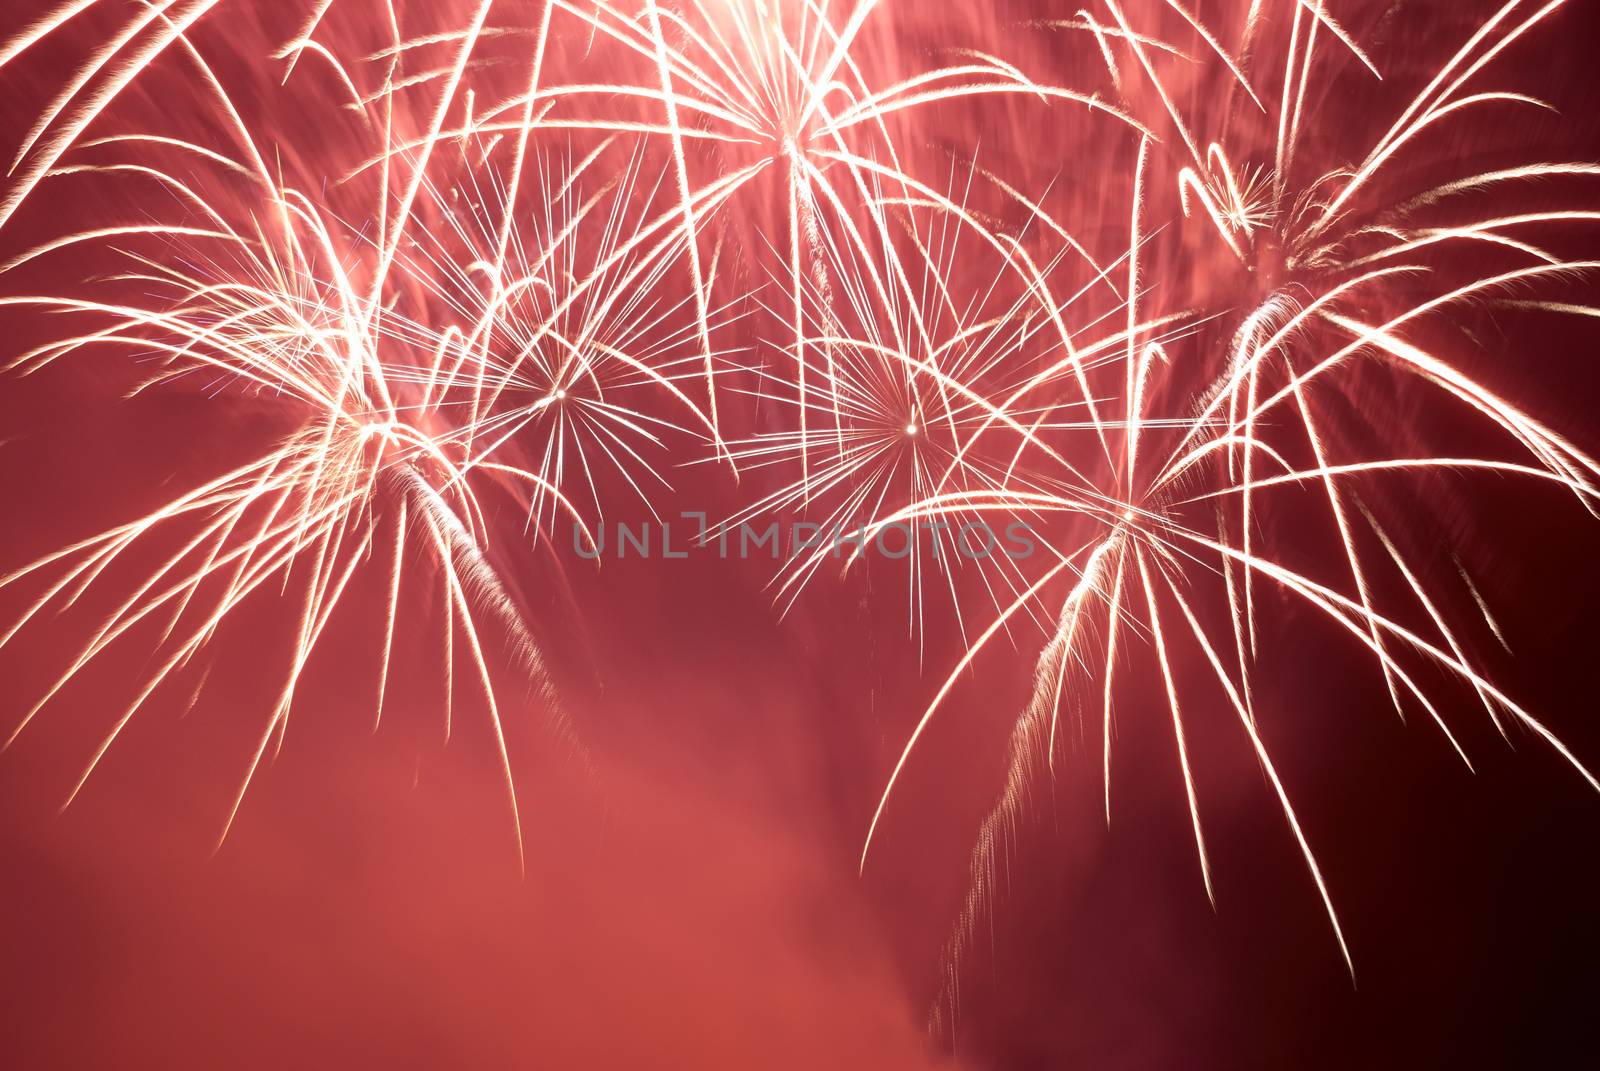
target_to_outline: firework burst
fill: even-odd
[[[1600,178],[1597,166],[1530,155],[1478,167],[1437,139],[1462,127],[1520,153],[1514,118],[1549,106],[1489,80],[1506,54],[1545,31],[1564,5],[1511,0],[1456,28],[1375,5],[1284,0],[1199,6],[1100,0],[1066,19],[1007,21],[1004,33],[918,37],[916,13],[884,4],[778,0],[292,3],[262,21],[256,53],[213,32],[241,0],[73,1],[52,6],[0,47],[0,76],[26,83],[37,110],[20,129],[0,199],[1,303],[47,328],[7,362],[17,375],[86,360],[119,361],[135,392],[185,392],[220,411],[268,410],[288,429],[258,456],[137,518],[14,570],[0,587],[30,590],[0,643],[114,581],[136,548],[161,548],[13,728],[12,738],[109,645],[154,629],[159,656],[83,773],[86,779],[137,711],[218,639],[237,606],[273,591],[295,598],[292,652],[225,828],[269,749],[282,745],[298,681],[356,573],[381,569],[387,591],[373,715],[381,717],[397,629],[419,627],[406,599],[437,591],[445,724],[460,650],[493,723],[514,818],[517,798],[487,639],[509,646],[515,675],[543,683],[542,663],[506,563],[569,522],[587,539],[620,500],[656,513],[682,464],[729,471],[743,502],[725,524],[778,515],[854,535],[854,552],[808,546],[779,569],[773,597],[786,610],[833,565],[873,567],[867,543],[895,525],[934,533],[908,553],[911,631],[948,607],[965,651],[921,711],[867,830],[863,866],[906,766],[956,683],[995,639],[1030,619],[1044,631],[1031,698],[1012,728],[1012,769],[972,854],[970,895],[949,947],[948,1008],[974,922],[992,908],[999,859],[1039,777],[1054,771],[1065,710],[1095,710],[1109,822],[1115,713],[1135,658],[1159,679],[1206,892],[1212,883],[1193,748],[1196,710],[1221,706],[1248,741],[1303,856],[1345,962],[1353,965],[1330,890],[1268,748],[1272,718],[1256,700],[1262,620],[1286,597],[1326,618],[1373,658],[1397,710],[1420,709],[1464,761],[1469,756],[1426,673],[1443,674],[1476,698],[1500,732],[1531,731],[1595,785],[1582,761],[1475,661],[1473,633],[1501,633],[1466,569],[1436,582],[1414,546],[1432,535],[1430,511],[1484,475],[1525,480],[1597,514],[1600,464],[1541,412],[1536,379],[1477,347],[1469,319],[1490,310],[1600,316],[1574,288],[1600,265],[1581,251],[1600,214],[1543,193]],[[963,565],[964,524],[1037,529],[1045,554]],[[97,193],[109,217],[52,226],[42,195],[67,184]],[[70,26],[93,43],[59,79],[28,65]],[[1459,449],[1429,431],[1465,421],[1480,445]],[[515,502],[522,526],[501,532],[488,499]],[[1390,54],[1405,48],[1428,64],[1420,79]]]

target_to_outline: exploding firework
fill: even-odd
[[[1149,651],[1160,675],[1206,892],[1212,881],[1189,738],[1195,708],[1223,702],[1247,737],[1307,863],[1344,959],[1355,970],[1327,884],[1265,743],[1252,688],[1259,627],[1258,588],[1267,585],[1322,613],[1374,656],[1397,709],[1420,707],[1465,762],[1469,756],[1420,680],[1426,662],[1474,691],[1498,730],[1531,730],[1599,789],[1594,777],[1548,728],[1492,683],[1466,652],[1473,617],[1497,639],[1499,631],[1466,572],[1450,591],[1425,585],[1420,555],[1402,550],[1396,529],[1425,527],[1413,496],[1440,488],[1440,474],[1511,474],[1548,484],[1594,512],[1596,460],[1468,370],[1476,359],[1446,349],[1452,313],[1473,302],[1505,301],[1522,287],[1566,284],[1597,266],[1505,233],[1568,228],[1593,214],[1561,209],[1507,210],[1504,187],[1596,171],[1589,165],[1539,160],[1483,172],[1393,171],[1429,129],[1489,107],[1541,107],[1517,92],[1467,92],[1466,83],[1558,5],[1512,17],[1518,4],[1506,5],[1450,52],[1414,98],[1401,97],[1392,124],[1342,167],[1298,148],[1319,82],[1352,77],[1351,63],[1377,74],[1373,60],[1319,4],[1251,5],[1231,28],[1212,30],[1176,3],[1139,30],[1109,1],[1104,24],[1089,16],[1051,28],[1091,33],[1103,55],[1111,96],[1161,137],[1140,140],[1128,176],[1123,349],[1110,386],[1113,442],[1098,480],[1049,494],[1010,487],[936,493],[878,521],[1047,512],[1066,517],[1054,566],[997,615],[930,702],[888,784],[873,829],[912,750],[959,676],[1011,617],[1042,601],[1054,612],[1029,703],[1015,725],[1007,786],[974,846],[967,906],[950,943],[943,1013],[953,1008],[966,942],[992,903],[1007,837],[1029,804],[1031,780],[1055,765],[1063,706],[1097,707],[1108,822],[1118,666]],[[1377,384],[1395,395],[1465,407],[1511,449],[1499,454],[1444,454],[1382,425],[1398,416],[1371,402]],[[1318,523],[1334,538],[1333,573],[1299,563],[1292,551]],[[1148,308],[1170,309],[1176,296],[1193,328],[1174,341],[1138,328]],[[1183,648],[1195,652],[1213,680],[1211,695],[1189,695],[1176,668]],[[1275,103],[1252,86],[1249,71],[1276,69],[1286,72]],[[1026,451],[1034,470],[1052,472],[1049,452]],[[1586,306],[1510,299],[1510,304],[1580,311]],[[1190,282],[1198,266],[1226,282]],[[1469,258],[1450,253],[1462,244],[1480,248]]]
[[[1102,0],[1065,19],[1014,18],[1004,34],[968,32],[969,13],[794,0],[297,3],[265,14],[241,0],[75,1],[40,14],[0,49],[0,72],[40,103],[19,134],[0,204],[2,302],[45,333],[8,359],[13,373],[117,359],[134,392],[180,392],[222,412],[269,412],[286,430],[258,456],[138,517],[14,570],[0,586],[30,591],[0,645],[95,591],[127,584],[10,737],[111,645],[155,633],[158,656],[83,774],[85,780],[137,711],[200,657],[247,599],[292,591],[297,610],[289,660],[225,828],[268,749],[282,746],[299,679],[357,572],[380,569],[387,587],[373,716],[381,717],[397,630],[422,627],[408,600],[435,592],[446,725],[459,649],[486,705],[517,814],[488,635],[512,651],[511,674],[543,682],[543,666],[509,567],[559,526],[602,524],[618,485],[653,513],[684,463],[728,472],[744,502],[726,524],[777,514],[856,534],[854,553],[807,547],[773,581],[784,610],[830,569],[875,568],[865,544],[891,525],[932,530],[906,558],[911,628],[948,607],[966,647],[910,734],[867,830],[863,866],[905,766],[957,682],[994,640],[1030,619],[1045,631],[1031,699],[1013,726],[1009,779],[973,850],[969,900],[948,949],[950,1002],[973,924],[993,906],[997,865],[1037,779],[1055,769],[1064,715],[1093,708],[1110,819],[1114,723],[1130,662],[1145,659],[1161,684],[1206,892],[1212,884],[1192,748],[1196,709],[1220,706],[1248,741],[1296,839],[1345,961],[1353,965],[1329,888],[1266,743],[1274,728],[1255,696],[1262,621],[1288,601],[1325,617],[1372,657],[1398,710],[1417,707],[1467,760],[1432,681],[1442,674],[1475,696],[1500,732],[1533,732],[1595,785],[1579,759],[1474,658],[1474,634],[1501,635],[1467,569],[1436,578],[1416,549],[1483,476],[1521,479],[1551,491],[1551,508],[1598,511],[1600,463],[1557,430],[1533,377],[1475,343],[1474,316],[1599,315],[1574,289],[1600,264],[1580,252],[1596,212],[1552,204],[1549,190],[1586,189],[1600,168],[1527,151],[1514,117],[1546,105],[1486,80],[1563,7],[1510,1],[1472,21],[1310,0],[1207,5]],[[968,521],[1036,527],[1045,554],[968,566],[957,536]],[[68,184],[105,207],[57,228],[36,205]],[[59,79],[36,57],[70,26],[93,43]],[[217,22],[243,9],[260,21],[224,42]],[[488,501],[514,502],[521,527],[500,521]],[[158,558],[130,582],[120,562]],[[1449,151],[1465,128],[1484,149]]]

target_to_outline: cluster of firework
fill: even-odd
[[[1065,716],[1096,727],[1108,813],[1119,684],[1137,666],[1159,676],[1206,891],[1211,879],[1185,720],[1196,707],[1223,708],[1255,751],[1349,960],[1331,897],[1266,743],[1272,718],[1253,698],[1259,635],[1290,604],[1326,618],[1371,655],[1398,709],[1421,710],[1466,760],[1436,692],[1450,678],[1503,733],[1533,733],[1595,784],[1556,736],[1493,681],[1473,653],[1500,635],[1487,601],[1427,522],[1485,478],[1547,487],[1550,511],[1597,511],[1599,463],[1556,430],[1527,353],[1477,342],[1482,317],[1600,316],[1581,296],[1595,267],[1571,250],[1600,213],[1554,205],[1592,199],[1600,166],[1524,154],[1542,102],[1496,84],[1497,61],[1558,23],[1563,1],[1405,10],[1354,0],[1096,0],[1060,19],[1010,7],[834,0],[71,0],[43,10],[0,48],[0,79],[27,106],[0,190],[0,303],[19,325],[4,363],[17,376],[72,362],[118,363],[133,392],[171,392],[207,409],[266,414],[284,429],[258,457],[0,579],[19,605],[0,646],[96,589],[113,604],[5,731],[13,741],[72,679],[119,641],[156,651],[84,772],[85,780],[152,695],[192,677],[239,607],[262,597],[293,600],[295,635],[223,833],[262,763],[283,741],[298,681],[355,575],[374,570],[387,590],[372,711],[381,718],[397,630],[437,634],[446,722],[458,664],[492,719],[516,816],[496,678],[542,679],[542,662],[506,563],[567,525],[590,534],[611,509],[664,507],[676,467],[699,462],[737,483],[747,517],[799,518],[865,536],[908,524],[934,534],[903,559],[913,638],[930,614],[953,615],[966,642],[890,773],[861,861],[917,744],[958,679],[997,637],[1043,627],[1032,698],[1013,725],[1010,778],[973,851],[971,895],[950,947],[950,984],[1033,781],[1054,767]],[[843,569],[886,567],[819,547],[785,561],[772,586],[780,610]],[[963,524],[1020,521],[1039,534],[1044,553],[1026,560],[958,554]]]

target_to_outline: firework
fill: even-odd
[[[161,562],[132,581],[10,736],[113,643],[154,628],[160,653],[83,776],[154,693],[197,660],[244,601],[276,589],[297,599],[292,654],[225,828],[268,749],[282,745],[299,679],[354,575],[379,568],[387,589],[373,716],[381,717],[397,630],[419,628],[408,599],[435,590],[446,726],[460,648],[493,723],[514,818],[517,800],[486,634],[513,651],[511,674],[543,683],[543,666],[512,577],[515,554],[569,523],[585,536],[623,501],[656,513],[682,464],[727,471],[743,502],[724,525],[777,515],[853,535],[855,551],[805,547],[773,579],[780,613],[830,571],[874,567],[867,542],[897,524],[935,533],[905,556],[910,630],[947,610],[965,649],[914,725],[867,830],[862,866],[912,754],[956,683],[995,639],[1032,620],[1046,635],[1003,792],[973,851],[971,892],[949,947],[949,999],[974,922],[993,906],[994,870],[1037,778],[1054,770],[1065,711],[1094,709],[1109,822],[1115,721],[1129,662],[1143,658],[1161,685],[1206,893],[1212,882],[1192,747],[1195,710],[1221,706],[1249,742],[1305,860],[1343,958],[1354,970],[1330,890],[1267,745],[1273,722],[1255,698],[1262,621],[1284,599],[1317,612],[1371,654],[1397,709],[1420,708],[1465,761],[1468,756],[1422,670],[1441,671],[1475,696],[1500,732],[1532,731],[1600,789],[1581,761],[1474,658],[1474,636],[1500,630],[1466,569],[1435,579],[1415,548],[1447,498],[1485,474],[1529,481],[1596,514],[1600,462],[1558,431],[1533,378],[1474,347],[1467,318],[1494,309],[1600,316],[1570,289],[1600,265],[1580,252],[1596,211],[1551,204],[1545,186],[1593,182],[1600,167],[1531,155],[1481,168],[1440,158],[1436,137],[1465,125],[1489,141],[1542,101],[1486,83],[1507,51],[1545,31],[1563,5],[1508,2],[1458,26],[1315,0],[1206,5],[1099,0],[1067,19],[1008,21],[1003,55],[958,12],[810,0],[314,2],[287,5],[254,46],[209,34],[242,0],[167,0],[134,6],[77,0],[31,20],[0,51],[0,77],[40,79],[0,197],[1,303],[55,328],[9,360],[13,372],[117,358],[136,391],[187,392],[222,411],[269,411],[287,430],[257,457],[135,519],[16,569],[0,587],[35,586],[0,643],[121,577],[114,565],[151,545]],[[968,521],[1028,523],[1045,553],[970,564],[958,535]],[[98,191],[109,212],[38,237],[41,192],[67,183]],[[69,25],[96,43],[57,81],[26,65]],[[1477,446],[1441,445],[1418,412],[1475,424]],[[1385,60],[1405,46],[1430,61],[1417,80]],[[515,502],[522,527],[498,524],[488,500]],[[67,284],[30,291],[47,266]]]
[[[1047,511],[1069,518],[1057,564],[996,616],[930,702],[888,783],[873,830],[917,741],[959,676],[1012,616],[1047,598],[1060,573],[1070,578],[1036,671],[1033,697],[1015,726],[1007,786],[974,847],[968,903],[950,943],[943,1012],[953,1009],[966,942],[992,903],[1006,836],[1027,808],[1031,779],[1054,767],[1063,701],[1096,697],[1108,822],[1118,665],[1149,651],[1162,683],[1205,889],[1211,891],[1210,867],[1188,735],[1194,708],[1221,701],[1236,714],[1306,861],[1343,957],[1354,971],[1330,891],[1267,747],[1252,692],[1261,585],[1271,585],[1325,614],[1374,657],[1396,705],[1422,708],[1465,762],[1467,754],[1418,678],[1416,662],[1431,663],[1470,687],[1502,734],[1513,724],[1545,740],[1593,786],[1596,779],[1556,736],[1475,667],[1461,638],[1474,616],[1499,636],[1469,579],[1454,592],[1426,587],[1417,558],[1401,550],[1392,531],[1417,517],[1380,518],[1395,479],[1423,481],[1442,472],[1511,474],[1548,483],[1594,511],[1596,461],[1515,402],[1469,374],[1458,360],[1412,338],[1469,302],[1502,299],[1524,285],[1558,285],[1595,268],[1503,232],[1568,226],[1591,217],[1580,210],[1511,211],[1482,195],[1532,179],[1595,174],[1589,165],[1537,161],[1488,172],[1444,175],[1419,186],[1389,180],[1387,166],[1430,127],[1480,107],[1540,105],[1516,92],[1463,92],[1466,81],[1557,8],[1551,4],[1516,20],[1510,3],[1472,33],[1360,159],[1324,169],[1299,145],[1311,85],[1374,62],[1319,4],[1252,5],[1230,29],[1236,52],[1180,5],[1138,30],[1108,1],[1103,24],[1090,17],[1052,28],[1092,33],[1102,52],[1113,98],[1163,139],[1140,141],[1128,182],[1124,342],[1116,449],[1093,487],[1043,494],[1015,486],[934,494],[880,520]],[[1422,444],[1397,455],[1360,407],[1376,374],[1402,392],[1413,379],[1485,420],[1521,455],[1439,456]],[[1298,535],[1319,516],[1335,539],[1346,574],[1314,577],[1273,540],[1274,529]],[[1174,292],[1205,325],[1175,343],[1136,329],[1144,309],[1170,307]],[[1197,652],[1217,686],[1211,695],[1186,695],[1175,667],[1180,646]],[[1275,103],[1252,87],[1248,72],[1280,63],[1287,74]],[[1179,273],[1199,263],[1231,282],[1200,294]],[[1185,110],[1170,82],[1207,87],[1190,99],[1224,103]],[[1458,244],[1493,246],[1506,259],[1449,257]],[[1177,209],[1177,235],[1151,236],[1167,222],[1157,205]],[[1408,627],[1406,599],[1423,612],[1422,624]],[[1030,450],[1035,469],[1050,471],[1050,456]],[[1448,613],[1471,595],[1467,620]],[[1451,222],[1429,219],[1449,204]]]

